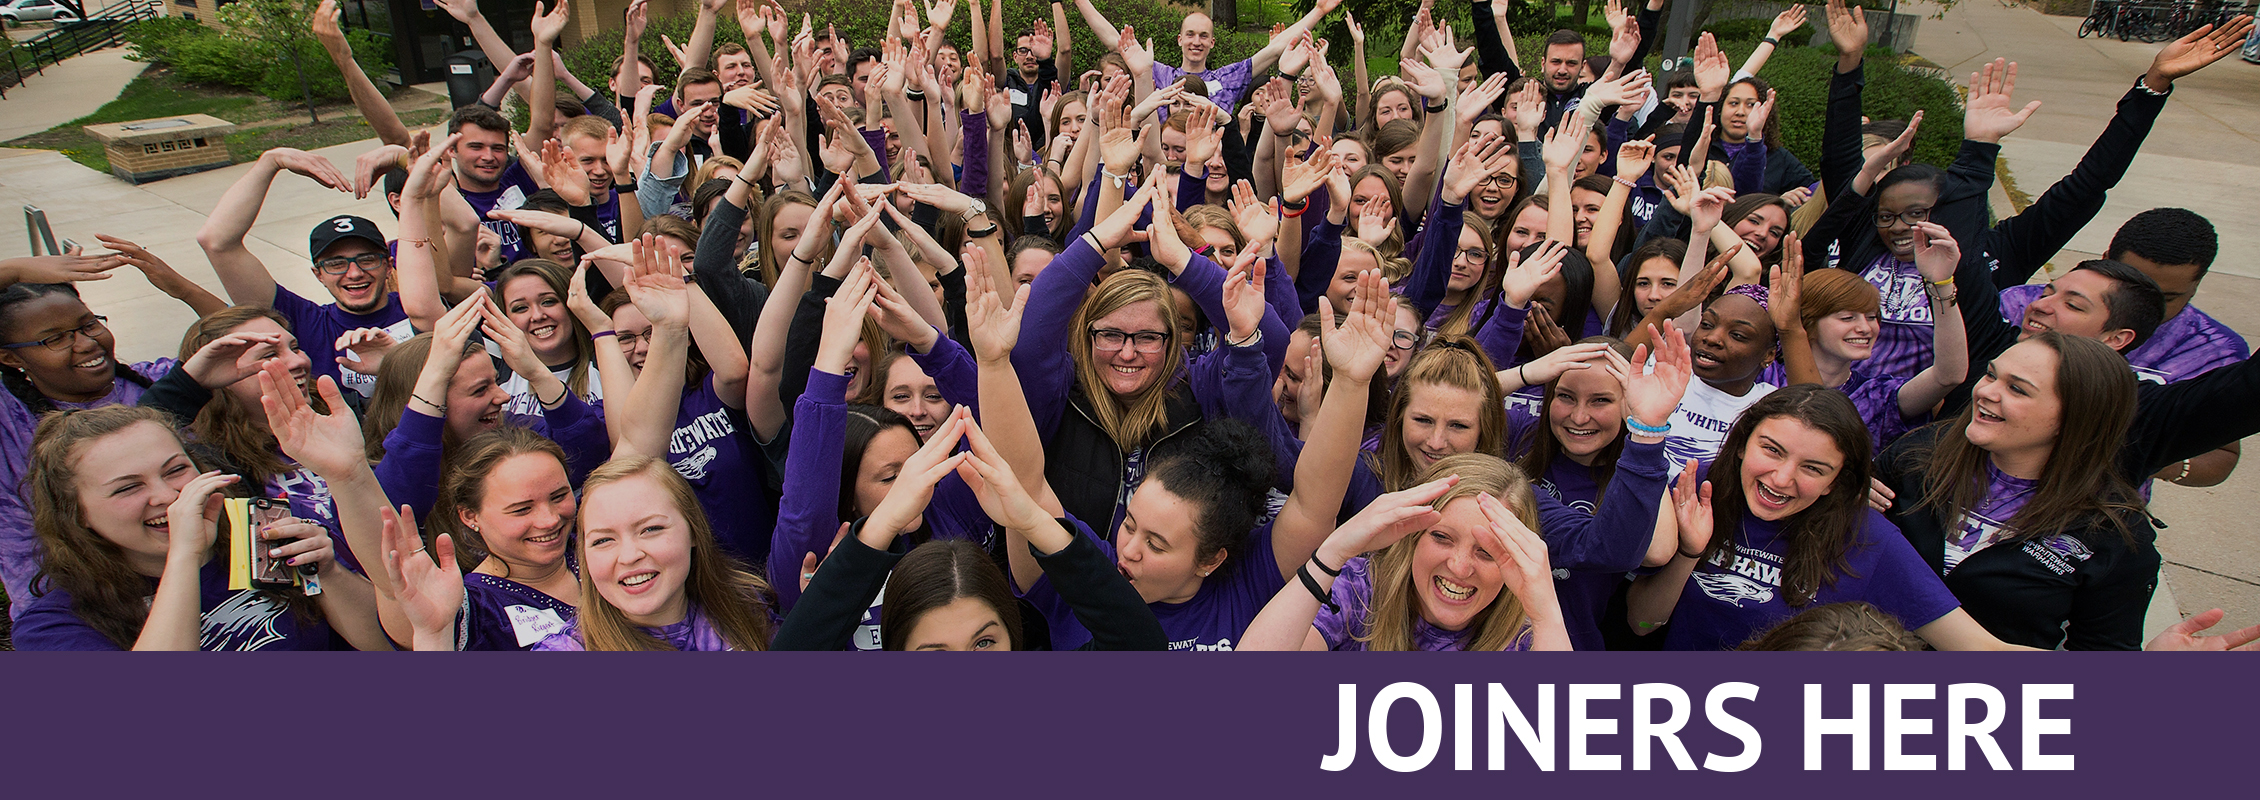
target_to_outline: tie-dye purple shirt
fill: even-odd
[[[1933,313],[1924,287],[1926,283],[1913,262],[1896,261],[1888,253],[1879,257],[1860,273],[1864,280],[1877,288],[1881,295],[1881,328],[1866,366],[1871,374],[1910,376],[1919,373],[1933,363]]]
[[[2005,475],[1988,462],[1986,469],[1988,480],[1987,490],[1983,500],[1963,513],[1952,528],[1948,530],[1943,555],[1944,571],[1949,574],[1967,557],[2001,540],[2013,537],[2016,533],[2005,524],[2028,502],[2038,482]]]
[[[1313,622],[1314,627],[1326,641],[1331,651],[1365,651],[1368,643],[1360,637],[1370,637],[1372,623],[1370,612],[1373,595],[1369,559],[1363,556],[1347,561],[1329,594],[1340,611],[1330,611],[1322,607]],[[1432,652],[1464,650],[1472,637],[1472,630],[1453,631],[1440,628],[1428,622],[1416,610],[1411,621],[1413,642],[1417,650]],[[1527,627],[1503,649],[1510,651],[1528,650],[1532,641],[1532,632]]]
[[[1891,442],[1932,420],[1927,410],[1912,417],[1902,414],[1898,401],[1899,392],[1910,379],[1904,377],[1879,375],[1872,372],[1869,362],[1863,361],[1852,364],[1848,380],[1835,388],[1851,400],[1869,430],[1875,451],[1880,454]],[[1761,373],[1760,382],[1777,385],[1787,385],[1786,372],[1778,361],[1768,365]]]
[[[2239,334],[2193,306],[2187,306],[2181,313],[2161,324],[2149,340],[2126,356],[2139,379],[2150,383],[2165,384],[2196,377],[2216,368],[2246,360],[2251,350]],[[2026,307],[2045,292],[2045,286],[2036,284],[2013,287],[2000,292],[2000,307],[2004,318],[2013,322],[2022,320]]]
[[[733,649],[722,637],[718,630],[698,606],[694,603],[690,607],[683,621],[669,625],[641,629],[680,652],[719,652]],[[567,621],[564,629],[546,637],[532,647],[536,651],[582,651],[586,649],[579,637],[576,617]]]

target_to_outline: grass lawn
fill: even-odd
[[[310,150],[373,137],[350,103],[316,104],[322,123],[307,123],[303,104],[279,103],[252,93],[185,82],[163,68],[153,67],[131,82],[116,99],[87,116],[45,131],[6,142],[0,146],[56,150],[91,169],[108,173],[109,165],[102,144],[84,132],[81,126],[195,113],[209,114],[239,124],[239,131],[226,138],[230,153],[236,162],[251,160],[267,149],[284,146]],[[430,107],[401,112],[404,122],[412,127],[435,124],[446,117],[445,101],[408,90],[394,96],[397,105],[410,105],[428,98]]]

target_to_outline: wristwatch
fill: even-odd
[[[976,218],[986,214],[988,209],[984,201],[977,198],[973,198],[967,211],[963,212],[962,217],[963,221],[970,222]]]

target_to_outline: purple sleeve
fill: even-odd
[[[1068,327],[1105,259],[1083,237],[1077,237],[1063,252],[1054,257],[1033,283],[1018,345],[1013,349],[1012,360],[1038,431],[1046,433],[1056,430],[1071,388],[1074,370],[1065,341],[1073,334]]]
[[[861,134],[867,144],[871,148],[879,166],[879,174],[883,176],[890,174],[890,166],[886,152],[886,134],[883,130],[860,130]]]
[[[1226,310],[1221,296],[1228,273],[1208,258],[1198,253],[1193,253],[1184,269],[1169,280],[1171,284],[1186,293],[1221,334],[1229,334]],[[1291,331],[1267,304],[1258,328],[1268,363],[1274,372],[1284,360]]]
[[[778,521],[773,533],[768,566],[769,579],[778,596],[780,610],[789,611],[800,597],[799,571],[806,553],[826,551],[841,521],[837,518],[840,466],[843,454],[846,405],[843,398],[849,378],[811,368],[807,389],[795,403],[791,435],[794,444],[787,457]]]
[[[944,334],[939,337],[931,353],[921,355],[912,350],[909,356],[935,383],[944,400],[954,405],[966,405],[978,416],[977,369],[972,357],[966,348]]]
[[[533,429],[559,444],[567,456],[568,478],[577,487],[588,473],[611,457],[611,445],[601,409],[592,406],[572,392],[566,392],[564,400],[556,409],[544,409],[543,416],[534,419]]]
[[[1560,505],[1548,492],[1537,492],[1541,508],[1541,536],[1548,544],[1550,565],[1556,568],[1608,572],[1625,572],[1640,568],[1652,535],[1665,483],[1664,445],[1627,441],[1599,507],[1592,517]]]
[[[1207,76],[1223,86],[1213,100],[1224,111],[1228,114],[1235,112],[1240,101],[1245,97],[1247,88],[1253,79],[1252,59],[1245,59],[1211,71]]]
[[[1102,174],[1087,182],[1081,190],[1081,211],[1073,223],[1068,235],[1070,242],[1079,239],[1095,225],[1099,198],[1099,182],[1108,179]],[[1103,163],[1100,168],[1103,173],[1105,169]]]
[[[1333,223],[1322,216],[1318,224],[1311,229],[1305,243],[1296,285],[1305,314],[1317,312],[1318,307],[1317,299],[1324,296],[1339,266],[1343,226]]]
[[[1614,177],[1617,173],[1615,158],[1619,147],[1630,138],[1633,121],[1620,118],[1611,112],[1604,125],[1604,161],[1597,169],[1597,173]]]
[[[443,455],[444,419],[404,408],[399,424],[384,437],[385,457],[374,466],[374,472],[391,503],[409,505],[420,519],[428,518],[436,502],[438,481],[443,471]]]
[[[1206,200],[1206,177],[1194,177],[1188,164],[1187,168],[1178,170],[1178,180],[1175,195],[1175,209],[1181,213],[1201,204]]]
[[[1420,246],[1414,253],[1412,271],[1402,289],[1420,317],[1426,319],[1444,299],[1460,232],[1464,223],[1464,209],[1461,205],[1444,203],[1439,196],[1431,202],[1422,229]]]
[[[1762,191],[1767,163],[1767,148],[1762,141],[1752,141],[1733,155],[1729,162],[1729,169],[1734,181],[1737,194],[1744,194]]]
[[[1514,308],[1495,297],[1485,302],[1490,304],[1490,314],[1476,334],[1477,341],[1498,368],[1505,369],[1516,366],[1515,356],[1519,351],[1528,309]],[[1480,313],[1485,309],[1477,308],[1476,312]]]
[[[0,492],[0,587],[5,587],[11,617],[22,615],[32,599],[30,585],[41,564],[37,540],[29,511],[23,507],[22,500],[12,492]]]
[[[1868,514],[1858,538],[1867,540],[1864,544],[1881,549],[1865,578],[1865,590],[1860,597],[1899,619],[1911,631],[1934,622],[1961,607],[1960,602],[1896,526],[1880,513],[1866,508]]]
[[[1272,256],[1267,257],[1267,269],[1264,288],[1267,302],[1276,316],[1292,330],[1308,312],[1303,310],[1293,279],[1275,250]]]
[[[1276,372],[1263,361],[1263,353],[1256,348],[1223,346],[1216,351],[1195,359],[1188,367],[1188,376],[1193,395],[1200,404],[1204,418],[1230,417],[1247,423],[1262,432],[1270,443],[1279,471],[1278,484],[1289,488],[1301,442],[1283,418],[1274,401],[1272,391]]]
[[[961,113],[961,126],[963,146],[963,170],[958,191],[977,198],[986,197],[989,193],[988,132],[985,111],[967,111]]]
[[[73,611],[67,596],[58,595],[53,598],[34,601],[20,611],[12,632],[13,648],[22,651],[118,651],[126,649],[99,632]]]

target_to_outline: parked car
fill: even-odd
[[[0,18],[13,22],[42,21],[50,20],[59,21],[70,21],[78,19],[80,15],[70,7],[56,0],[0,0]]]
[[[2250,63],[2260,64],[2260,28],[2256,28],[2254,32],[2249,36],[2242,50],[2242,58]]]

